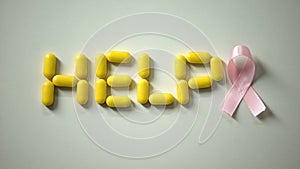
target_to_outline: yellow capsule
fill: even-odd
[[[106,57],[109,62],[116,63],[128,63],[130,62],[132,58],[130,53],[125,51],[110,51],[106,56]]]
[[[169,105],[173,103],[174,101],[174,96],[173,98],[172,94],[168,93],[154,93],[156,94],[151,94],[149,98],[149,102],[153,105]]]
[[[77,92],[76,94],[77,102],[82,105],[86,104],[88,101],[88,95],[89,85],[87,81],[85,80],[79,80],[79,82],[77,84]]]
[[[48,54],[46,54],[44,58],[44,63],[43,72],[44,76],[48,78],[50,80],[52,79],[56,72],[56,56],[54,54],[50,53]]]
[[[52,81],[55,86],[62,87],[74,87],[76,85],[77,81],[77,80],[74,76],[64,75],[55,75],[52,80]]]
[[[112,107],[121,108],[125,108],[130,106],[131,102],[130,98],[126,96],[109,96],[108,98],[107,96],[106,102],[107,106]]]
[[[126,75],[111,75],[113,76],[109,76],[107,80],[107,84],[112,87],[125,87],[130,86],[132,80],[130,76]]]
[[[107,73],[107,60],[104,54],[98,54],[95,59],[96,67],[96,76],[101,79],[101,78],[105,78]]]
[[[98,79],[96,82],[95,87],[95,99],[97,103],[101,104],[105,103],[107,95],[107,90],[106,81],[102,79]]]
[[[174,65],[174,69],[175,75],[177,79],[185,79],[186,77],[186,58],[182,55],[178,55],[175,59]]]
[[[82,54],[80,54],[76,56],[76,76],[80,79],[86,79],[87,77],[88,68],[87,67],[88,62],[86,56]]]
[[[46,106],[51,106],[53,104],[54,100],[54,86],[52,82],[50,81],[46,81],[48,82],[44,82],[42,88],[42,103]]]
[[[144,104],[148,101],[149,93],[149,82],[147,81],[148,80],[142,79],[138,81],[137,88],[137,99],[139,103]]]
[[[145,53],[144,53],[138,57],[138,73],[141,78],[147,78],[150,74],[150,60],[149,56]]]
[[[207,88],[211,87],[212,82],[211,81],[211,80],[209,76],[198,76],[200,77],[191,78],[188,82],[189,87],[193,89],[196,89]]]
[[[209,63],[210,59],[211,59],[211,55],[207,52],[188,52],[186,56],[186,58],[189,63],[204,64]]]
[[[185,104],[189,102],[189,97],[188,84],[186,80],[180,80],[177,84],[177,90],[178,102],[182,104]]]
[[[212,79],[212,80],[217,81],[218,81],[222,80],[223,76],[223,69],[222,60],[217,56],[216,56],[212,58],[210,62],[211,71]]]

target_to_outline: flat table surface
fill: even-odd
[[[300,1],[293,0],[283,1],[260,0],[250,1],[233,0],[229,1],[181,1],[177,0],[129,1],[84,1],[74,0],[60,1],[56,0],[48,1],[16,1],[1,0],[0,5],[0,49],[1,53],[0,60],[0,169],[7,169],[70,168],[74,169],[85,168],[170,168],[175,169],[188,168],[192,169],[201,168],[212,168],[251,169],[256,168],[295,169],[300,167],[300,127],[299,123],[300,115],[299,69],[300,59],[299,55],[300,33]],[[123,158],[107,152],[100,148],[90,140],[80,126],[74,108],[71,90],[58,90],[59,102],[53,111],[46,108],[41,104],[41,87],[46,78],[42,75],[43,65],[43,56],[49,52],[54,52],[60,56],[64,56],[61,61],[59,71],[68,74],[74,74],[74,58],[82,49],[89,37],[104,25],[117,18],[140,12],[162,12],[182,17],[201,29],[211,42],[220,56],[227,62],[233,47],[239,44],[247,45],[250,49],[256,62],[256,74],[253,86],[268,108],[261,118],[254,118],[243,101],[239,107],[233,119],[224,113],[218,127],[211,138],[204,144],[198,144],[199,134],[204,117],[200,115],[191,131],[183,141],[170,151],[152,158],[138,159]],[[115,121],[123,116],[114,116]]]

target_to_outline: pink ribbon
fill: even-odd
[[[266,108],[264,104],[255,91],[251,86],[255,72],[255,64],[251,54],[247,46],[237,46],[233,48],[232,52],[227,68],[229,78],[232,84],[233,84],[226,96],[223,105],[223,111],[231,116],[232,116],[243,98],[248,107],[254,116],[256,116],[263,112]],[[237,57],[242,55],[247,57],[248,59],[243,68],[239,71],[233,60],[236,56]]]

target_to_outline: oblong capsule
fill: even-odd
[[[168,93],[153,93],[155,94],[151,94],[149,98],[149,102],[153,105],[169,105],[173,103],[174,101],[174,96],[173,98],[172,94]]]
[[[116,63],[129,63],[131,61],[132,57],[130,53],[126,51],[111,51],[107,53],[106,57],[109,62]]]
[[[105,103],[107,95],[107,90],[106,81],[102,79],[98,79],[95,84],[95,99],[97,103],[101,104]]]
[[[50,81],[56,73],[56,56],[54,54],[50,53],[49,53],[44,56],[44,58],[43,73],[45,77],[47,77]]]
[[[129,97],[125,96],[109,96],[108,98],[107,96],[106,102],[107,106],[115,108],[125,108],[130,106],[131,105],[131,101]]]
[[[189,97],[188,84],[186,80],[180,80],[177,84],[177,95],[178,99],[177,97],[179,103],[184,104],[188,103],[189,101]]]
[[[42,103],[46,106],[51,106],[53,104],[54,100],[54,86],[52,82],[50,81],[46,81],[48,82],[44,82],[42,86]]]
[[[138,73],[141,78],[145,78],[149,77],[150,73],[150,60],[149,56],[145,53],[141,54],[138,58]]]
[[[85,80],[79,80],[79,82],[77,84],[76,98],[78,103],[82,105],[86,104],[88,101],[88,95],[89,85],[87,81]]]
[[[80,79],[85,79],[87,78],[88,66],[87,68],[88,61],[86,56],[82,54],[80,54],[76,56],[76,62],[75,60],[76,64],[75,68],[76,76]]]
[[[188,52],[186,56],[186,58],[189,63],[204,64],[209,63],[211,58],[211,55],[207,52]]]
[[[218,81],[222,80],[223,76],[223,69],[222,60],[217,56],[216,56],[212,58],[210,62],[211,72],[212,80],[217,81]]]
[[[186,58],[182,55],[178,55],[175,59],[174,65],[174,69],[175,77],[178,79],[185,79],[186,77]]]
[[[107,71],[107,60],[104,54],[100,54],[96,55],[95,61],[96,67],[96,76],[101,79],[102,77],[102,79],[106,77]]]
[[[130,85],[132,81],[131,77],[127,75],[111,75],[113,76],[109,76],[107,79],[107,84],[111,87],[126,87],[130,86]]]
[[[142,79],[138,81],[137,88],[137,99],[139,103],[143,104],[147,103],[149,95],[149,82],[147,80],[143,79]]]
[[[62,87],[74,87],[76,85],[77,81],[77,80],[74,76],[66,75],[55,75],[52,80],[52,81],[55,86]]]
[[[207,88],[211,87],[212,84],[211,79],[209,76],[198,76],[200,77],[191,78],[188,82],[188,86],[193,89],[196,89]]]

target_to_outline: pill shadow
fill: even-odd
[[[129,108],[119,108],[121,107],[118,108],[114,107],[110,107],[110,109],[112,109],[115,113],[119,113],[120,110],[129,110]]]
[[[149,99],[146,103],[142,104],[141,105],[146,108],[150,108],[151,106],[150,102],[149,104]]]
[[[128,87],[128,90],[132,90],[136,89],[137,85],[135,81],[133,79],[131,83]]]
[[[149,83],[152,79],[153,80],[155,72],[154,74],[155,71],[153,71],[154,67],[153,68],[154,62],[151,58],[150,56],[149,58],[149,63],[150,61],[149,69],[150,73],[148,79]]]
[[[92,80],[93,75],[92,74],[91,72],[93,72],[92,69],[92,64],[91,60],[87,57],[87,70],[88,74],[87,75],[87,80],[86,78],[87,81]]]
[[[57,57],[56,62],[56,72],[54,73],[58,74],[59,74],[59,73],[61,70],[62,63],[60,59]]]
[[[196,89],[192,89],[196,91],[201,95],[201,93],[203,97],[205,95],[203,94],[208,95],[209,95],[210,98],[211,92],[213,89],[214,88],[210,87],[208,88]]]
[[[156,74],[154,72],[156,71],[153,71],[153,68],[148,69],[150,70],[150,75],[149,73],[148,80],[150,84],[151,80],[155,79],[154,78],[154,74]]]
[[[227,77],[227,65],[222,59],[223,73],[223,81],[225,77],[226,79]],[[228,81],[229,81],[229,80],[228,79]]]
[[[111,108],[105,103],[107,102],[105,102],[101,104],[97,103],[99,105],[104,108]]]

